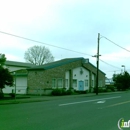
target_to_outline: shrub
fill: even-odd
[[[72,89],[66,90],[66,88],[60,88],[62,89],[57,88],[52,91],[52,95],[56,96],[67,95],[71,95],[73,93]]]
[[[0,93],[0,99],[3,99],[4,97],[4,95],[1,91]]]
[[[100,87],[98,87],[98,91],[99,93],[104,92],[104,88]],[[95,89],[94,87],[93,92],[96,93],[96,88]]]
[[[93,88],[93,93],[96,93],[96,87]]]
[[[55,95],[59,96],[62,95],[62,90],[60,89],[55,89],[52,91],[52,95],[53,95],[57,96]]]
[[[85,94],[89,93],[89,90],[80,91],[74,90],[74,94]]]
[[[80,91],[81,94],[87,94],[88,92],[88,90],[84,90],[86,91]]]
[[[107,92],[107,88],[106,89],[105,87],[104,92]]]
[[[111,89],[107,89],[107,92],[112,92],[112,90]]]
[[[109,89],[114,92],[115,91],[115,87],[113,86],[107,86],[107,89]]]
[[[67,93],[66,88],[62,88],[64,89],[61,89],[62,93],[62,95],[66,95]]]
[[[70,89],[66,91],[66,95],[71,95],[73,93],[71,89]]]
[[[104,92],[104,89],[101,87],[99,87],[98,92]]]
[[[15,93],[10,93],[9,95],[13,98],[15,98]]]

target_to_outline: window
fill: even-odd
[[[68,79],[66,79],[66,88],[70,87],[68,85]]]
[[[58,79],[57,84],[58,88],[62,88],[63,86],[63,80],[62,79]]]
[[[85,80],[85,87],[88,87],[88,80]]]
[[[100,81],[99,79],[99,87],[100,87],[104,86],[101,84],[103,84],[101,79]]]
[[[76,88],[77,86],[77,79],[73,79],[73,88]]]
[[[92,80],[92,87],[94,87],[94,80]]]
[[[56,79],[52,79],[52,88],[56,88]]]

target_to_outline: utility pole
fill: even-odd
[[[98,91],[99,77],[99,55],[100,57],[99,53],[99,49],[100,37],[100,33],[98,33],[98,37],[97,42],[98,43],[97,48],[97,57],[96,55],[97,59],[97,70],[96,83],[96,95],[98,95]]]
[[[99,54],[99,49],[100,37],[100,33],[98,33],[97,46],[97,55],[92,56],[92,57],[96,57],[97,59],[96,63],[97,61],[97,69],[96,82],[96,95],[98,95],[98,89],[99,75],[99,56],[102,56],[100,55]]]

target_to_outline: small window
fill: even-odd
[[[68,85],[68,79],[66,79],[66,88],[70,87]]]
[[[94,87],[94,80],[92,80],[92,87]]]
[[[52,79],[52,88],[56,88],[56,79]]]
[[[99,87],[100,87],[104,86],[101,84],[103,84],[101,79],[100,81],[99,79]]]
[[[85,87],[88,87],[88,80],[85,80]]]
[[[62,88],[63,86],[63,80],[62,79],[58,79],[57,84],[58,88]]]
[[[77,79],[73,79],[73,88],[76,88],[77,86]]]

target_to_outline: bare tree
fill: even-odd
[[[26,61],[36,65],[41,65],[55,61],[54,60],[54,58],[49,49],[44,46],[38,46],[34,45],[36,46],[31,47],[25,52],[24,57],[24,58]]]

